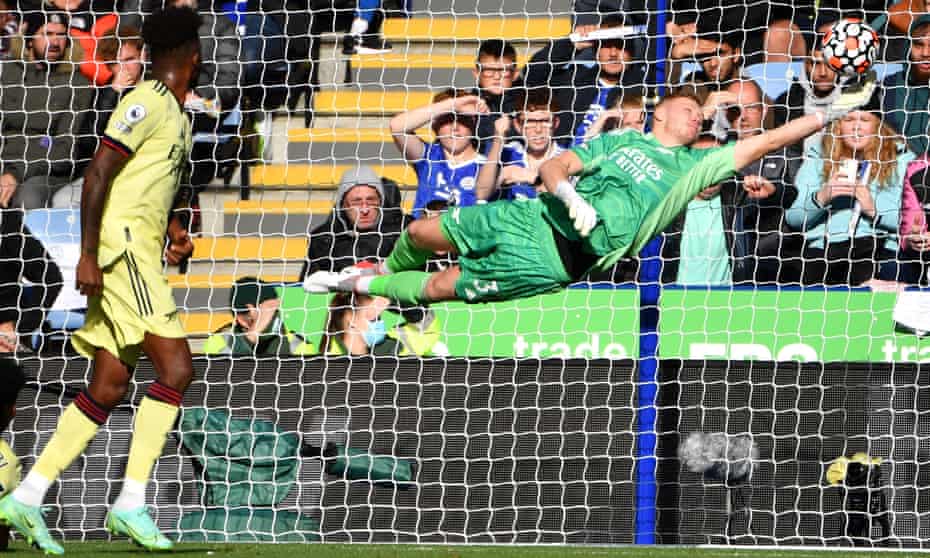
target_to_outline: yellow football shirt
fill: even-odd
[[[103,211],[98,261],[102,268],[113,262],[128,249],[144,264],[160,267],[162,252],[169,214],[191,149],[191,128],[189,119],[170,90],[158,80],[144,81],[121,100],[111,116],[102,142],[130,158],[112,181]]]
[[[6,495],[19,485],[21,477],[21,465],[16,455],[6,441],[0,439],[0,496]]]

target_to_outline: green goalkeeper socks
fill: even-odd
[[[432,252],[418,248],[413,243],[407,231],[404,230],[397,241],[385,263],[388,270],[393,273],[411,270],[422,270],[427,262],[428,258],[432,256]]]
[[[373,277],[367,287],[368,294],[386,297],[401,303],[414,305],[427,304],[431,301],[425,297],[425,288],[431,274],[426,272],[418,271],[404,271],[402,272]]]

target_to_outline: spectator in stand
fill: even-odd
[[[908,164],[915,156],[898,141],[894,130],[884,121],[877,101],[874,97],[869,105],[851,113],[833,124],[823,138],[822,147],[807,152],[796,180],[798,196],[786,214],[787,223],[796,230],[804,231],[807,240],[799,273],[802,282],[806,284],[835,284],[858,285],[870,279],[895,280],[898,276],[896,258],[903,185]],[[860,168],[855,174],[861,174],[862,162],[869,162],[867,176],[853,176],[846,170],[847,160],[854,160]]]
[[[14,8],[16,3],[11,0],[0,0],[0,61],[4,61],[9,60],[17,56],[22,49],[21,38],[19,35],[19,18]]]
[[[510,114],[515,110],[514,95],[514,84],[518,74],[516,50],[508,41],[496,40],[483,40],[479,46],[475,68],[472,70],[477,86],[471,93],[478,96],[487,104],[488,113],[478,115],[477,124],[477,134],[481,153],[486,153],[495,135],[495,122],[501,115]]]
[[[397,239],[408,223],[408,218],[400,210],[400,193],[395,184],[386,185],[370,166],[361,166],[347,171],[342,175],[336,197],[336,203],[329,218],[311,232],[308,253],[300,277],[319,271],[339,271],[364,261],[378,262],[386,258],[392,249]]]
[[[699,98],[705,99],[712,92],[724,89],[732,82],[739,79],[742,73],[742,52],[741,47],[745,34],[739,26],[725,32],[711,31],[697,35],[697,41],[693,43],[685,43],[674,46],[671,55],[673,59],[688,58],[696,60],[701,68],[684,77],[682,83],[694,87]]]
[[[423,319],[415,323],[405,322],[388,330],[381,314],[388,308],[388,298],[346,293],[337,293],[332,299],[324,337],[321,344],[323,354],[334,356],[446,356],[449,350],[439,341],[441,329],[432,312],[427,312]]]
[[[239,61],[240,43],[234,23],[224,15],[210,11],[198,10],[198,0],[171,0],[170,5],[174,7],[188,7],[199,12],[201,19],[199,31],[202,60],[195,85],[185,101],[185,108],[194,114],[192,132],[216,133],[227,113],[236,107],[239,102],[241,65]],[[229,157],[219,152],[217,143],[196,141],[191,152],[192,165],[190,182],[195,188],[209,184],[216,175],[219,161]]]
[[[144,68],[143,51],[143,43],[140,30],[132,26],[125,26],[116,31],[110,32],[101,39],[98,48],[98,53],[105,62],[112,78],[105,86],[98,89],[95,101],[94,116],[94,131],[97,139],[103,136],[110,114],[122,97],[142,81]]]
[[[777,126],[805,115],[826,110],[832,102],[832,96],[837,86],[837,75],[823,58],[822,50],[818,42],[804,62],[801,75],[794,78],[788,90],[775,101],[774,118]],[[820,144],[822,140],[823,130],[805,138],[803,147],[804,151]]]
[[[131,26],[124,26],[117,32],[112,31],[99,40],[98,55],[104,61],[112,78],[107,85],[96,88],[93,112],[84,121],[85,130],[81,133],[79,152],[78,169],[82,169],[96,151],[112,112],[123,95],[131,90],[141,81],[144,68],[143,53],[143,43],[140,30]],[[83,180],[81,177],[62,188],[53,196],[51,205],[56,208],[79,207]]]
[[[302,337],[292,332],[286,327],[280,312],[280,300],[274,286],[254,277],[241,277],[233,284],[230,295],[230,304],[233,315],[233,323],[225,330],[211,335],[204,344],[203,353],[210,355],[254,356],[275,356],[310,355],[318,353],[313,344],[305,341]]]
[[[23,222],[24,213],[21,209],[0,209],[0,353],[16,352],[20,336],[26,336],[39,329],[44,319],[45,312],[53,305],[62,288],[63,280],[60,270],[42,245]],[[28,288],[22,283],[25,278],[30,284]]]
[[[396,115],[390,120],[390,128],[395,143],[407,161],[413,165],[418,177],[418,185],[413,210],[413,218],[420,218],[425,210],[440,211],[449,206],[473,206],[477,201],[475,190],[478,174],[487,159],[477,151],[478,143],[475,135],[477,114],[488,114],[487,104],[479,97],[460,90],[449,89],[436,95],[432,104]],[[428,145],[416,134],[416,130],[429,123],[437,139]]]
[[[343,40],[343,54],[348,55],[358,54],[362,55],[369,54],[380,54],[392,51],[392,45],[384,39],[380,32],[381,27],[384,17],[381,8],[381,0],[358,0],[354,19],[348,33]]]
[[[646,118],[646,111],[643,97],[635,95],[618,98],[613,107],[601,113],[586,133],[584,141],[587,141],[602,133],[606,133],[618,129],[633,129],[645,134]]]
[[[926,154],[915,159],[908,165],[903,187],[901,212],[899,224],[899,243],[900,251],[899,258],[902,268],[901,283],[926,284],[924,269],[928,260],[927,254],[930,250],[930,234],[928,234],[928,222],[926,210],[930,208],[930,184],[928,184],[928,169],[930,169],[930,157]]]
[[[559,39],[534,54],[524,71],[524,83],[527,88],[551,87],[563,112],[554,133],[556,140],[564,144],[580,143],[591,125],[606,108],[613,106],[617,99],[632,89],[639,94],[645,81],[645,69],[642,62],[645,52],[642,37],[626,37],[594,41],[584,40],[574,43],[568,38]],[[624,20],[619,16],[607,16],[599,27],[589,26],[579,27],[576,31],[583,36],[597,29],[610,29],[624,26]],[[590,66],[578,62],[578,57],[584,51],[592,47],[596,49],[595,64]]]
[[[0,133],[4,139],[0,152],[0,207],[19,206],[31,209],[47,206],[56,191],[71,181],[74,175],[77,145],[76,137],[85,126],[84,122],[92,105],[92,91],[85,77],[59,66],[64,59],[68,43],[66,15],[60,12],[33,12],[25,14],[25,32],[28,61],[8,61],[0,74]]]
[[[928,152],[928,129],[930,129],[930,14],[925,13],[915,18],[910,27],[910,35],[911,41],[907,63],[902,71],[887,77],[884,81],[884,92],[882,109],[886,120],[905,137],[911,150],[918,155]]]
[[[727,0],[673,0],[672,9],[676,19],[671,26],[667,26],[668,34],[674,36],[687,35],[686,42],[693,43],[697,40],[692,34],[719,33],[737,29],[747,32],[739,46],[747,66],[765,62],[787,62],[796,57],[804,56],[807,49],[800,24],[807,28],[815,10],[813,3],[803,0],[787,3],[779,1],[751,0],[743,2],[734,2]]]
[[[117,13],[117,1],[111,0],[24,0],[21,9],[27,17],[33,12],[59,11],[68,15],[68,34],[70,38],[69,61],[74,62],[83,76],[96,85],[105,85],[112,77],[109,70],[97,51],[99,41],[103,36],[117,28],[120,17]]]
[[[496,133],[486,162],[479,175],[477,197],[482,200],[493,199],[513,200],[535,198],[537,191],[538,169],[546,161],[560,154],[563,150],[554,140],[552,132],[558,125],[559,106],[549,90],[533,89],[528,95],[517,98],[517,104],[521,109],[512,124],[520,136],[504,145],[511,124],[509,116],[502,116],[496,123]]]
[[[790,206],[794,193],[790,183],[800,164],[800,155],[786,148],[770,154],[740,170],[737,175],[699,193],[664,236],[662,281],[683,284],[718,285],[738,284],[757,280],[758,257],[766,254],[762,253],[760,240],[770,235],[779,236],[784,208]],[[735,140],[741,140],[758,135],[771,128],[770,107],[761,89],[753,80],[741,79],[731,83],[725,90],[711,96],[704,106],[704,118],[710,121],[720,109],[724,110]]]

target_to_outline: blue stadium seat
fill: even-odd
[[[64,209],[37,209],[26,212],[25,223],[32,233],[44,246],[61,270],[64,281],[63,288],[51,310],[46,315],[46,327],[53,332],[66,332],[76,330],[82,326],[85,318],[86,300],[77,290],[74,283],[75,272],[80,254],[80,217],[79,210],[74,208]]]

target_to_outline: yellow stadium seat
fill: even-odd
[[[196,261],[237,260],[292,260],[304,258],[307,253],[308,239],[300,237],[278,237],[266,236],[264,237],[203,237],[194,239],[195,248],[192,259]]]
[[[433,96],[434,92],[413,90],[403,91],[368,91],[338,90],[325,90],[315,94],[313,99],[315,113],[322,114],[361,115],[392,115],[412,109],[430,104]]]
[[[252,184],[269,187],[280,186],[301,187],[314,186],[326,188],[335,188],[344,172],[352,167],[348,165],[336,165],[321,163],[313,164],[285,164],[263,165],[256,166],[252,171]],[[381,176],[389,178],[402,186],[416,187],[417,181],[416,174],[409,165],[400,164],[396,165],[373,165],[374,170]]]

